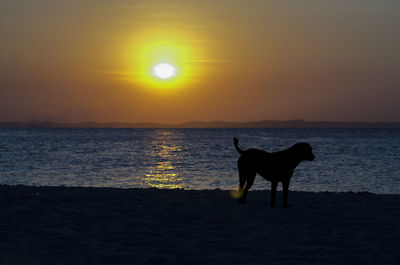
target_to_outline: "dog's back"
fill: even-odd
[[[248,149],[242,153],[238,160],[238,164],[239,170],[246,172],[258,173],[261,176],[267,180],[271,181],[271,178],[279,178],[284,171],[293,170],[288,164],[288,160],[284,159],[286,156],[284,152],[278,152],[272,153],[257,149]]]

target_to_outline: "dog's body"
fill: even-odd
[[[234,137],[234,146],[241,155],[238,160],[239,180],[239,192],[240,196],[239,201],[241,203],[245,203],[247,193],[253,184],[255,177],[257,173],[267,180],[271,182],[271,207],[275,207],[276,188],[278,183],[282,181],[283,191],[283,203],[284,207],[288,207],[288,195],[289,183],[295,169],[299,163],[305,160],[312,161],[315,159],[311,146],[307,143],[298,143],[286,150],[278,152],[271,153],[256,149],[241,150],[238,145],[238,139]]]

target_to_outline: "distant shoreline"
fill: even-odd
[[[170,124],[166,123],[134,123],[112,122],[93,122],[71,123],[60,123],[48,121],[36,122],[0,122],[0,128],[233,128],[312,128],[400,128],[400,122],[365,122],[361,121],[357,122],[333,121],[316,121],[294,120],[281,121],[275,120],[265,120],[261,121],[239,122],[211,121],[206,122],[196,121],[191,121],[183,123]]]

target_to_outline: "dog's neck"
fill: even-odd
[[[290,167],[293,169],[294,169],[303,161],[304,161],[303,159],[296,157],[291,157],[291,159],[288,159]]]
[[[304,160],[294,159],[290,161],[290,166],[294,169]]]

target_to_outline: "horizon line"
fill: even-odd
[[[317,121],[309,121],[301,119],[295,119],[293,120],[269,120],[247,121],[242,122],[238,121],[225,121],[221,120],[205,121],[188,121],[177,123],[142,122],[120,122],[116,121],[104,122],[93,121],[77,122],[65,122],[43,121],[0,121],[0,128],[400,128],[400,121],[393,122],[383,121],[325,121],[321,120]]]

